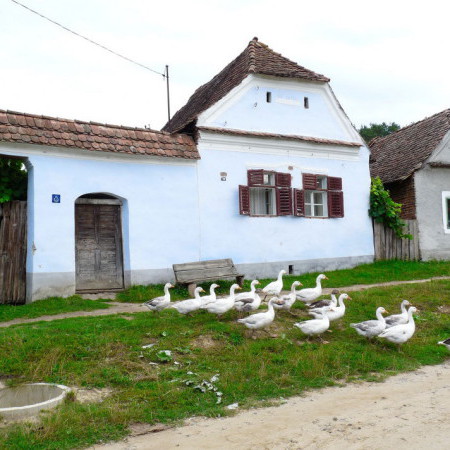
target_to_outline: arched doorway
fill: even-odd
[[[75,243],[76,265],[76,292],[96,292],[106,290],[123,290],[124,284],[121,214],[122,201],[118,198],[108,194],[97,193],[80,196],[75,203]]]

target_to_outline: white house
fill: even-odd
[[[240,55],[209,82],[199,88],[164,128],[164,132],[45,117],[4,111],[0,112],[0,155],[23,157],[29,170],[27,279],[28,299],[33,300],[52,295],[66,295],[85,290],[119,289],[129,285],[162,282],[173,278],[172,264],[211,259],[232,258],[239,271],[249,277],[274,276],[281,267],[293,273],[349,267],[373,261],[372,225],[367,213],[370,186],[369,152],[335,97],[326,77],[304,68],[276,53],[255,38]]]

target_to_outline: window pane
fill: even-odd
[[[311,203],[311,201],[312,191],[305,191],[305,203]]]
[[[305,215],[308,216],[312,216],[311,211],[311,205],[305,204]]]
[[[327,177],[325,176],[318,176],[317,179],[318,188],[323,189],[327,189]]]
[[[250,188],[250,213],[253,215],[275,215],[275,189],[259,188]]]
[[[323,205],[315,205],[314,208],[314,216],[323,217]]]
[[[314,192],[314,203],[322,205],[323,203],[323,193],[319,192]]]
[[[274,186],[275,184],[275,174],[273,173],[264,173],[264,179],[263,184],[265,185]]]
[[[446,199],[447,203],[447,228],[450,229],[450,198],[448,198]]]

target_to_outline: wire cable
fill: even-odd
[[[76,32],[57,22],[34,10],[16,0],[10,0],[14,3],[22,7],[46,20],[71,33],[78,37],[82,38],[90,43],[95,45],[127,61],[139,66],[156,74],[160,75],[164,78],[166,78],[166,74],[157,71],[149,67],[134,60],[116,52],[103,45],[96,42]]]

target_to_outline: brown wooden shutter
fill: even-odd
[[[328,191],[328,214],[330,218],[340,218],[344,217],[344,213],[343,192],[341,191]]]
[[[277,215],[283,216],[284,215],[292,215],[292,190],[289,188],[276,188],[277,204]]]
[[[264,183],[264,170],[249,170],[247,171],[248,181],[248,186],[263,185]]]
[[[239,185],[239,211],[241,215],[249,215],[250,213],[250,191],[248,186]]]
[[[291,187],[291,174],[289,173],[284,173],[276,172],[275,175],[276,180],[275,182],[277,187]]]
[[[311,190],[315,190],[317,187],[317,176],[313,174],[308,174],[304,173],[302,174],[303,182],[303,189]]]
[[[342,178],[336,177],[328,177],[328,190],[334,190],[341,191],[342,189]]]
[[[304,190],[295,189],[293,190],[294,204],[293,211],[293,215],[298,216],[305,216],[304,194]]]

